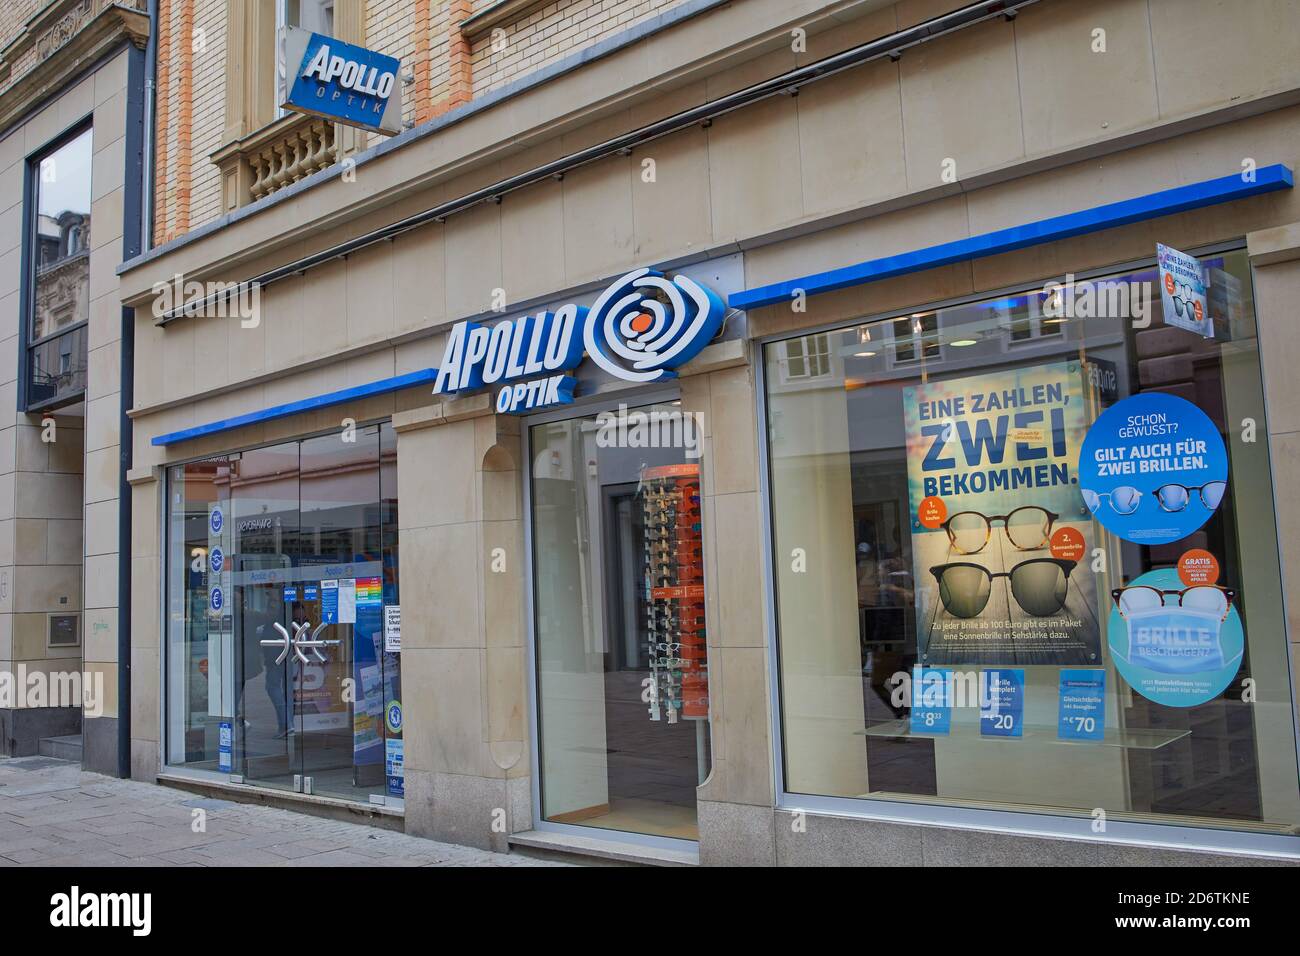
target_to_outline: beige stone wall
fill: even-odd
[[[116,716],[117,490],[120,310],[115,269],[122,257],[123,181],[125,164],[126,56],[123,52],[96,73],[81,80],[21,126],[9,130],[0,141],[0,247],[0,341],[4,342],[0,370],[0,595],[0,670],[23,663],[30,669],[76,669],[84,658],[88,670],[103,673],[107,718]],[[16,413],[17,389],[23,175],[28,156],[42,149],[77,120],[93,115],[92,206],[88,396],[83,408],[54,413],[54,442],[43,441],[42,416]],[[70,648],[47,649],[47,614],[81,612],[81,645]]]

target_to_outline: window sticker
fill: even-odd
[[[1186,537],[1201,528],[1216,512],[1228,490],[1228,459],[1223,440],[1211,419],[1192,403],[1169,394],[1154,392],[1128,397],[1102,413],[1084,439],[1079,468],[1080,490],[1085,506],[1104,527],[1124,540],[1146,545],[1168,544]]]
[[[1096,532],[1077,490],[1076,465],[1087,429],[1084,370],[1077,362],[1060,362],[996,373],[931,382],[903,389],[913,569],[916,584],[918,661],[925,665],[1097,665],[1102,661],[1096,580],[1083,563]]]
[[[1185,585],[1176,569],[1166,568],[1145,573],[1124,587],[1113,589],[1108,631],[1109,648],[1120,675],[1142,696],[1165,706],[1186,708],[1207,702],[1223,692],[1240,668],[1244,647],[1244,635],[1234,590],[1217,584]]]

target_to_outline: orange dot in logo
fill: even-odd
[[[653,320],[652,316],[647,313],[643,312],[634,317],[631,321],[630,326],[635,333],[639,334],[643,333],[651,327]]]

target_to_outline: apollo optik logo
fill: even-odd
[[[148,936],[151,931],[151,909],[152,899],[150,893],[82,893],[75,884],[68,893],[54,894],[51,898],[50,925],[57,928],[107,927],[130,928],[134,936]]]

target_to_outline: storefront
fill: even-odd
[[[1059,131],[1016,71],[1020,62],[1070,47],[1078,27],[1067,3],[1043,2],[1006,16],[937,17],[919,38],[890,7],[823,24],[827,73],[785,56],[788,11],[765,7],[775,54],[739,49],[732,7],[682,23],[697,38],[674,75],[703,81],[668,94],[618,71],[662,68],[619,47],[591,68],[637,88],[631,114],[604,100],[580,121],[572,105],[600,87],[578,68],[357,154],[357,177],[315,174],[122,267],[122,300],[137,310],[131,551],[140,582],[158,576],[159,594],[135,591],[132,750],[136,777],[382,816],[411,833],[504,851],[523,847],[657,862],[772,865],[1012,862],[1187,863],[1223,857],[1300,860],[1295,693],[1298,632],[1286,607],[1300,576],[1287,557],[1300,517],[1284,488],[1300,462],[1294,297],[1300,294],[1300,204],[1293,183],[1300,112],[1243,81],[1205,117],[1201,100],[1132,117],[1124,135]],[[258,321],[153,311],[154,284],[183,273],[258,283]],[[1078,55],[1071,84],[1105,130],[1116,99],[1113,66]],[[1135,36],[1166,25],[1122,3]],[[727,47],[726,69],[690,57]],[[1259,58],[1231,53],[1244,78]]]

